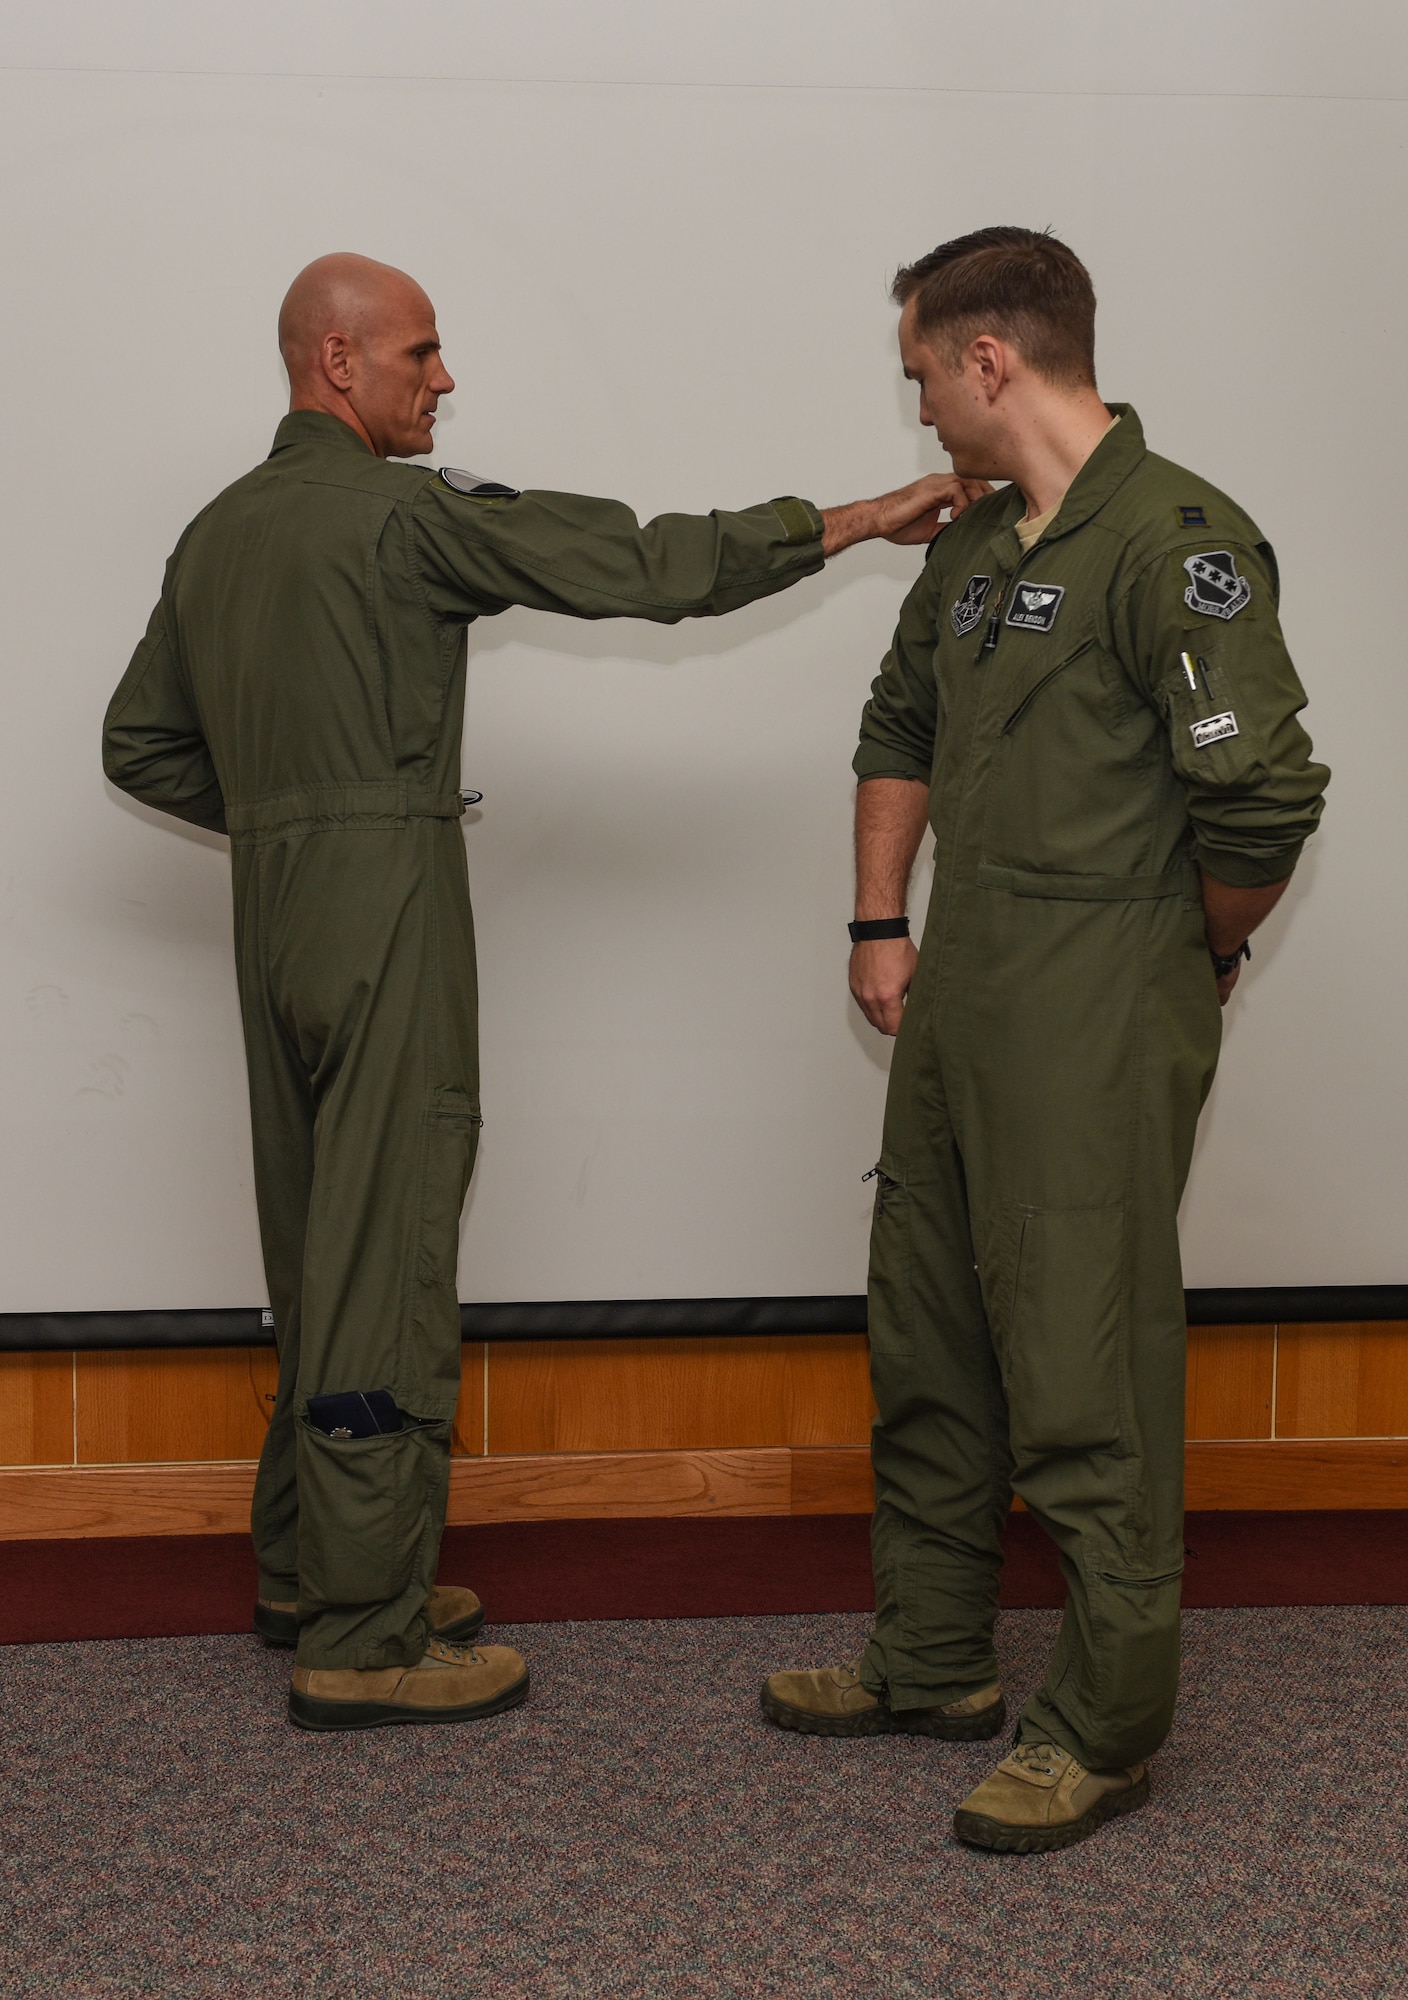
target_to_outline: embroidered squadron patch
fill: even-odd
[[[1048,633],[1053,629],[1066,587],[1054,584],[1021,583],[1015,586],[1005,621],[1008,626]]]
[[[1238,736],[1239,731],[1234,712],[1229,711],[1191,724],[1190,729],[1195,748],[1202,749],[1214,743]]]
[[[951,621],[956,636],[962,638],[977,627],[981,620],[984,606],[992,585],[992,577],[983,575],[975,575],[969,579],[962,593],[952,606]]]
[[[441,467],[440,474],[442,481],[454,491],[463,495],[479,498],[520,498],[519,490],[459,468]]]
[[[1237,572],[1233,555],[1227,551],[1213,551],[1189,557],[1183,565],[1191,580],[1184,595],[1185,605],[1200,614],[1229,621],[1250,602],[1252,593],[1250,581]]]

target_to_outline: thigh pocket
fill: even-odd
[[[913,1214],[914,1196],[903,1161],[885,1153],[871,1173],[875,1189],[871,1236],[868,1297],[869,1342],[873,1353],[906,1356],[914,1353]]]
[[[447,1422],[414,1421],[402,1432],[361,1439],[331,1439],[304,1419],[298,1425],[299,1566],[301,1602],[313,1606],[388,1603],[408,1585],[448,1451],[449,1427]]]
[[[476,1102],[464,1092],[442,1089],[435,1093],[427,1109],[422,1157],[420,1234],[418,1273],[423,1284],[454,1287],[458,1256],[460,1219],[473,1168],[482,1121]]]
[[[1123,1301],[1124,1208],[1116,1205],[1067,1209],[1017,1208],[1011,1218],[1010,1303],[998,1330],[1013,1445],[1019,1454],[1110,1448],[1120,1439]]]

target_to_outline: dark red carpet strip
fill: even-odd
[[[445,1533],[441,1579],[469,1584],[480,1593],[494,1622],[688,1617],[871,1610],[868,1519],[854,1515],[712,1519],[590,1520],[452,1528]],[[0,1543],[0,1644],[247,1631],[256,1576],[246,1537],[207,1536]],[[1187,1517],[1184,1604],[1190,1607],[1221,1607],[1408,1603],[1408,1514],[1395,1512],[1209,1513]],[[1016,1515],[1008,1524],[1002,1602],[1009,1607],[1055,1607],[1064,1596],[1053,1548],[1029,1515]]]

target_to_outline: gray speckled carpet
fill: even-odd
[[[1184,1689],[1174,1739],[1155,1764],[1151,1807],[1065,1854],[1026,1858],[977,1855],[952,1843],[950,1810],[1004,1748],[890,1739],[851,1743],[797,1738],[762,1723],[755,1688],[767,1671],[853,1657],[867,1626],[858,1615],[539,1625],[487,1632],[530,1653],[536,1689],[527,1707],[484,1724],[318,1737],[291,1730],[282,1715],[289,1660],[235,1637],[79,1643],[0,1650],[4,1787],[0,1805],[0,1994],[20,1996],[392,2000],[567,2000],[576,1996],[897,2000],[1243,2000],[1408,2000],[1407,1610],[1343,1608],[1197,1611],[1186,1615]],[[1006,1682],[1018,1702],[1038,1676],[1056,1616],[1007,1612],[1000,1623]]]

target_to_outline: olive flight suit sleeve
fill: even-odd
[[[153,612],[148,628],[108,706],[103,733],[103,764],[108,780],[143,803],[222,834],[226,829],[224,801],[212,757],[190,700],[168,632],[163,602]]]
[[[429,480],[411,510],[419,576],[434,612],[454,622],[520,605],[584,618],[637,617],[665,623],[725,613],[780,590],[822,568],[822,520],[806,501],[788,497],[734,513],[718,511],[705,516],[666,513],[642,527],[629,507],[611,500],[547,491],[482,497],[457,491],[438,478]]]
[[[1167,729],[1175,771],[1184,788],[1198,862],[1216,881],[1249,889],[1274,884],[1289,876],[1321,814],[1329,769],[1313,759],[1311,742],[1298,717],[1308,700],[1288,653],[1279,623],[1277,571],[1270,545],[1248,541],[1207,552],[1179,549],[1164,553],[1139,574],[1122,607],[1121,649]]]
[[[934,564],[928,564],[904,601],[894,638],[862,714],[859,745],[852,764],[859,781],[879,777],[910,779],[929,785],[934,760],[938,715],[938,698],[934,667],[936,639],[935,611],[940,591]]]

